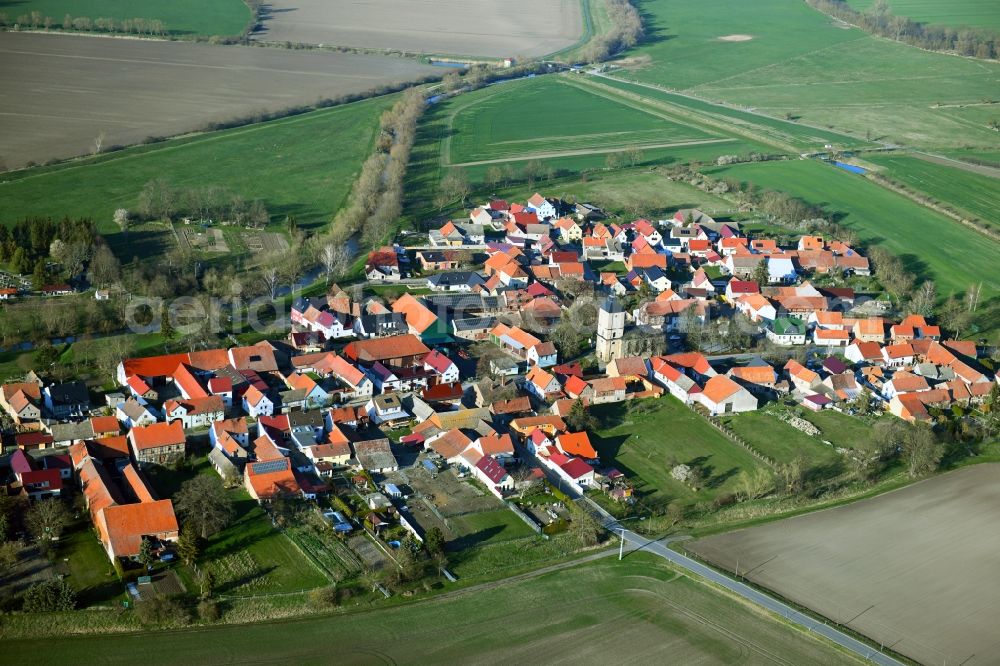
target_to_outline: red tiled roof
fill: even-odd
[[[423,356],[431,351],[415,335],[401,335],[382,338],[354,341],[346,345],[343,352],[350,359],[369,363],[410,356]]]
[[[135,447],[139,451],[185,443],[185,437],[182,425],[178,420],[171,423],[158,423],[143,427],[133,427],[130,434]]]
[[[171,375],[180,363],[190,363],[190,357],[188,353],[156,356],[143,358],[126,359],[123,363],[125,377],[136,375],[149,378],[164,377]]]
[[[578,432],[576,433],[566,433],[559,436],[556,440],[557,445],[566,455],[577,456],[588,459],[595,459],[599,456],[593,447],[586,432]]]
[[[157,501],[111,506],[104,509],[100,517],[99,531],[106,535],[115,556],[133,556],[139,553],[142,537],[146,535],[165,535],[176,537],[179,529],[170,499]]]

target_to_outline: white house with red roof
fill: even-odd
[[[760,287],[755,281],[732,279],[727,284],[725,291],[725,297],[728,302],[735,303],[743,295],[760,294]]]
[[[436,374],[438,384],[451,384],[459,381],[460,377],[459,367],[447,356],[438,350],[432,350],[423,360],[425,369]]]
[[[274,414],[274,403],[268,396],[255,386],[251,385],[243,395],[242,404],[244,412],[249,416],[255,418],[262,416],[270,416]]]
[[[644,219],[639,219],[633,223],[633,229],[637,235],[643,239],[648,245],[654,248],[659,248],[664,240],[659,230],[648,220]]]
[[[744,412],[757,410],[758,400],[746,389],[728,377],[718,374],[707,381],[702,391],[698,395],[698,399],[709,411],[713,415]]]
[[[502,463],[492,456],[482,456],[470,469],[473,476],[482,483],[499,498],[503,499],[504,495],[514,490],[515,482]]]
[[[527,200],[527,208],[535,213],[540,220],[548,220],[556,217],[558,213],[555,204],[538,193],[536,193]]]
[[[179,419],[185,429],[206,427],[213,422],[224,418],[225,413],[223,400],[218,396],[206,396],[202,398],[182,399],[169,399],[164,402],[163,409],[167,424]]]

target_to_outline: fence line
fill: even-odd
[[[773,469],[776,467],[776,461],[761,452],[733,432],[727,427],[719,421],[717,417],[706,416],[699,411],[694,404],[690,404],[684,403],[689,409],[702,418],[709,424],[731,441],[743,448],[756,458]]]
[[[526,524],[533,529],[536,533],[541,534],[542,528],[537,523],[512,502],[506,502],[509,509],[517,515]]]

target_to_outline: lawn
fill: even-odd
[[[904,261],[910,271],[919,278],[930,278],[936,282],[939,294],[963,293],[971,284],[983,281],[983,302],[1000,294],[1000,276],[995,269],[1000,256],[998,245],[970,229],[859,176],[814,160],[799,160],[715,168],[709,170],[715,177],[730,177],[768,189],[779,190],[822,207],[842,224],[856,231],[864,243],[881,245]]]
[[[865,156],[864,160],[883,168],[883,175],[900,182],[915,190],[923,193],[949,207],[962,212],[970,218],[979,219],[995,229],[1000,229],[1000,179],[938,164],[905,155],[877,155]]]
[[[613,150],[631,146],[644,146],[716,139],[719,135],[660,117],[654,113],[586,91],[571,84],[561,77],[547,76],[503,84],[466,94],[456,99],[447,156],[451,164],[488,160],[529,159],[533,156],[568,151]]]
[[[57,557],[65,562],[70,583],[77,592],[79,607],[84,608],[97,605],[117,605],[125,596],[125,588],[119,580],[89,521],[85,519],[74,524],[61,538]]]
[[[639,662],[770,664],[778,653],[786,663],[842,664],[858,663],[835,647],[677,572],[655,557],[638,552],[621,561],[610,558],[537,577],[453,596],[369,611],[271,623],[266,626],[226,626],[185,631],[149,632],[142,637],[142,660],[149,665],[183,663],[190,666],[228,662],[286,662],[291,645],[298,660],[328,662],[333,645],[340,661],[351,663],[550,663],[558,661],[595,662],[607,660],[610,632],[617,644],[615,656]],[[137,645],[135,636],[105,636],[47,639],[40,653],[37,641],[5,641],[7,660],[42,664],[74,662],[135,663]]]
[[[458,516],[449,519],[450,526],[458,535],[456,539],[449,543],[449,548],[455,550],[531,537],[537,534],[519,517],[512,511],[506,508],[490,511],[471,513]]]
[[[816,412],[799,408],[796,413],[812,423],[821,430],[819,439],[831,442],[835,447],[853,449],[865,449],[870,446],[871,438],[871,424],[858,418],[831,410]],[[887,420],[895,417],[885,416]]]
[[[56,24],[61,24],[66,13],[75,18],[86,17],[91,19],[112,18],[119,22],[125,19],[141,18],[149,20],[156,19],[163,21],[169,33],[174,36],[227,36],[241,34],[251,19],[251,13],[247,5],[240,0],[212,0],[208,2],[197,0],[172,0],[168,2],[151,0],[0,0],[0,12],[6,13],[10,21],[16,20],[18,16],[29,15],[35,11],[52,18]]]
[[[300,552],[287,536],[273,527],[270,519],[258,503],[240,488],[229,491],[234,510],[234,517],[226,528],[209,539],[200,556],[199,565],[211,569],[215,576],[215,589],[217,594],[238,596],[295,592],[324,585],[329,581],[304,554]],[[151,469],[149,475],[152,484],[161,497],[173,497],[185,481],[199,474],[217,475],[204,456],[197,456],[188,469],[176,471],[161,467]],[[192,588],[193,575],[183,568],[180,573],[188,587]]]
[[[788,463],[798,458],[803,459],[807,468],[816,474],[826,476],[837,471],[840,467],[840,457],[832,447],[778,419],[775,415],[762,411],[754,411],[726,417],[722,420],[730,429],[755,449],[779,463]]]
[[[604,465],[615,467],[633,479],[640,494],[656,502],[665,502],[675,499],[688,503],[710,500],[719,495],[735,491],[740,471],[758,469],[764,465],[748,452],[713,428],[708,422],[671,396],[658,399],[650,399],[629,404],[602,405],[592,410],[601,421],[603,427],[595,434],[594,443]],[[705,480],[702,488],[697,491],[671,477],[668,462],[672,457],[676,462],[701,467]]]
[[[212,537],[201,558],[201,565],[210,568],[215,574],[217,594],[237,596],[286,593],[310,589],[327,584],[328,580],[304,554],[300,552],[287,536],[274,528],[264,510],[243,491],[233,491],[235,517],[226,529]]]
[[[362,161],[369,155],[381,112],[393,103],[395,96],[388,96],[224,131],[206,133],[128,149],[76,162],[3,174],[0,181],[0,223],[9,224],[28,216],[91,217],[115,245],[125,244],[112,220],[116,208],[136,209],[141,190],[148,181],[161,178],[174,187],[217,186],[248,199],[263,199],[274,222],[282,220],[288,215],[295,216],[300,227],[317,228],[327,223],[346,197]],[[142,242],[141,230],[129,235],[128,246],[133,248]]]
[[[889,0],[889,6],[893,14],[924,23],[957,27],[987,28],[1000,31],[1000,5],[990,0],[948,0],[944,3],[940,0]],[[874,0],[848,0],[848,4],[860,11],[868,11],[874,4]]]
[[[616,75],[697,95],[702,98],[750,107],[775,117],[784,117],[786,113],[812,124],[874,137],[886,137],[897,143],[943,148],[965,146],[995,150],[996,136],[984,123],[972,122],[956,113],[951,106],[995,98],[1000,64],[928,52],[887,40],[874,38],[861,31],[843,26],[799,0],[708,0],[696,4],[682,0],[646,0],[639,3],[646,20],[647,40],[628,55],[648,58],[650,62]],[[732,35],[749,36],[749,41],[727,41],[719,38]]]

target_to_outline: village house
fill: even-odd
[[[170,423],[158,423],[147,426],[133,427],[128,434],[128,438],[132,453],[136,461],[141,464],[155,464],[164,465],[174,461],[185,454],[186,439],[181,421],[174,421]]]
[[[89,515],[106,554],[112,562],[122,559],[134,560],[139,556],[143,541],[150,541],[157,549],[161,543],[177,542],[179,536],[179,526],[170,500],[156,498],[140,472],[130,464],[123,466],[121,486],[113,481],[103,461],[90,455],[86,444],[76,444],[71,451],[78,481]]]
[[[207,427],[213,422],[224,418],[224,405],[222,399],[218,396],[206,396],[201,398],[187,399],[172,399],[165,401],[163,407],[165,419],[168,424],[178,419],[185,430]]]
[[[721,375],[716,375],[708,380],[703,389],[698,395],[698,399],[709,411],[713,415],[744,412],[756,410],[758,406],[758,400],[746,389],[728,377]]]

